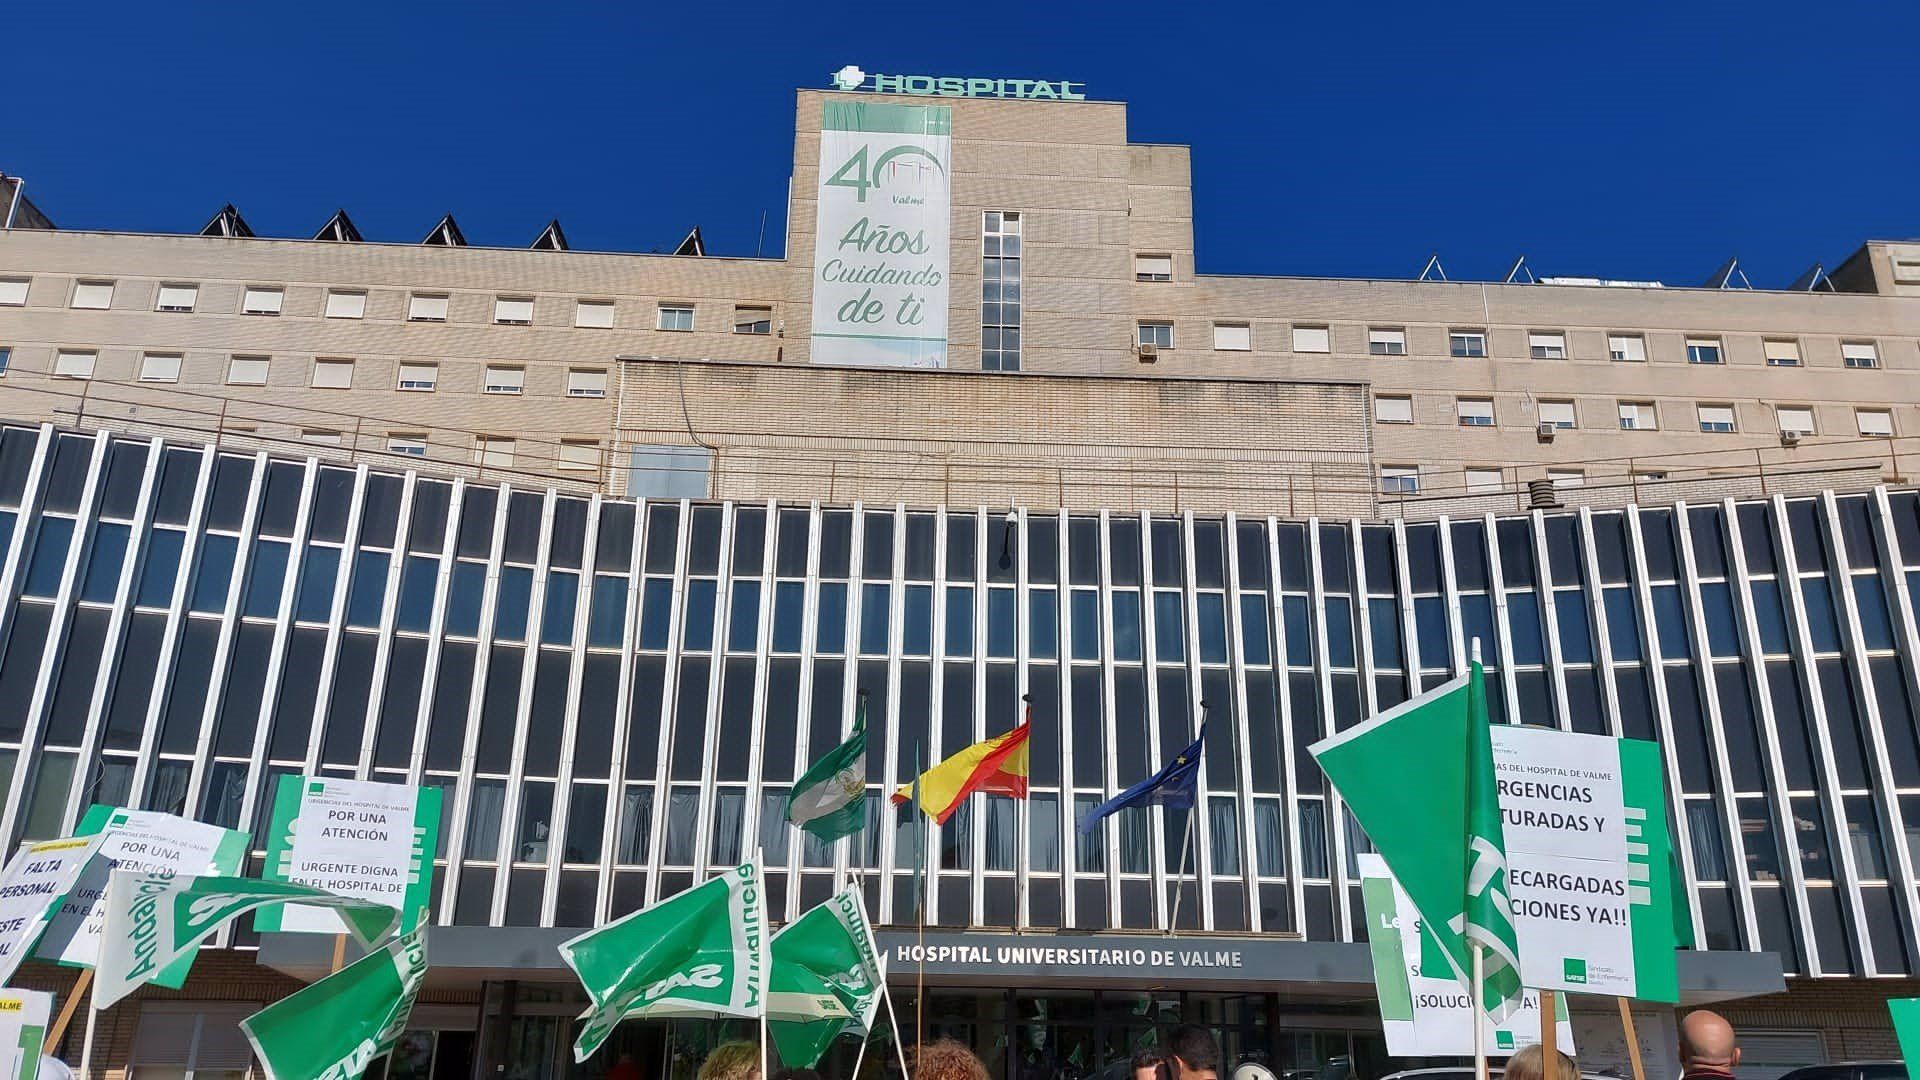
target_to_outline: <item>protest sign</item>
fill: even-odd
[[[264,875],[265,879],[311,885],[333,894],[370,900],[404,912],[403,931],[411,930],[430,903],[431,882],[441,809],[439,788],[305,776],[282,776],[275,794]],[[330,910],[300,905],[270,908],[255,917],[258,931],[344,933],[339,916]]]
[[[240,1024],[268,1080],[306,1080],[317,1077],[333,1080],[354,1080],[364,1074],[369,1064],[391,1051],[403,1033],[427,971],[426,926],[422,926],[344,968],[248,1017]]]
[[[883,994],[884,966],[858,890],[851,887],[803,913],[772,937],[767,1012],[770,1032],[783,1062],[792,1067],[815,1067],[832,1042],[843,1033],[865,1034],[870,1029]]]
[[[99,837],[72,837],[23,845],[0,873],[0,984],[6,983],[41,935],[55,907],[68,894],[99,846]]]
[[[45,1046],[47,1029],[52,1010],[52,996],[46,993],[22,990],[0,990],[0,1080],[36,1080]]]

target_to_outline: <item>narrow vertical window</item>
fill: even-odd
[[[983,370],[998,371],[1020,370],[1021,290],[1021,216],[1018,212],[988,211],[984,213],[982,233],[982,330],[981,361]]]

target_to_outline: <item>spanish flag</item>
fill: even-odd
[[[971,745],[922,773],[918,779],[920,809],[943,825],[970,794],[982,792],[1026,799],[1028,788],[1028,741],[1031,725],[1031,713],[1024,722],[1005,734]],[[894,804],[910,802],[914,784],[899,785],[892,798]]]

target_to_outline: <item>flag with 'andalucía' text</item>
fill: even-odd
[[[428,969],[426,946],[427,920],[423,914],[414,932],[390,939],[386,946],[244,1019],[240,1024],[268,1080],[356,1080],[376,1059],[391,1052],[404,1031]]]

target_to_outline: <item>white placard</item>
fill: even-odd
[[[0,984],[4,984],[19,966],[42,931],[55,905],[67,894],[98,847],[99,837],[74,837],[23,845],[0,874]]]
[[[45,1037],[52,1011],[52,995],[42,992],[23,990],[0,990],[0,1080],[33,1080],[37,1076],[41,1058],[45,1053]]]
[[[413,882],[414,862],[419,852],[415,821],[419,790],[415,786],[329,778],[300,778],[299,806],[289,826],[286,846],[271,878],[315,886],[340,895],[361,898],[400,909]],[[346,928],[334,910],[290,904],[265,913],[257,923],[264,929],[301,932],[346,933]],[[280,913],[277,928],[264,918],[276,911]]]

